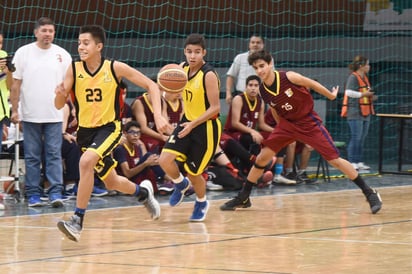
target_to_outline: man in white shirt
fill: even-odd
[[[25,189],[28,200],[28,206],[43,206],[41,198],[43,191],[40,185],[41,181],[41,168],[43,169],[45,178],[51,184],[48,192],[50,204],[54,207],[63,207],[62,192],[63,185],[61,151],[62,140],[61,136],[63,115],[62,110],[57,110],[54,105],[55,89],[63,80],[66,72],[72,60],[71,56],[65,49],[53,44],[55,33],[55,24],[50,18],[42,17],[36,22],[34,30],[36,41],[20,47],[16,52],[13,59],[16,69],[13,75],[14,80],[11,90],[10,100],[12,104],[12,113],[11,120],[15,123],[22,121],[25,138],[24,142],[25,162]],[[19,110],[19,100],[21,109]]]
[[[248,76],[256,74],[252,66],[249,65],[248,61],[248,57],[251,52],[262,50],[264,49],[264,38],[261,36],[255,34],[250,37],[249,44],[249,51],[239,54],[235,57],[233,62],[227,73],[226,84],[226,103],[230,105],[233,96],[245,91],[246,87],[245,83]],[[234,95],[232,95],[232,89],[234,86]]]

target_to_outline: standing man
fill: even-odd
[[[273,156],[285,146],[295,141],[300,141],[311,146],[316,150],[334,167],[341,171],[361,189],[369,203],[372,214],[376,213],[381,209],[382,201],[377,191],[369,187],[351,164],[346,160],[340,157],[338,150],[334,145],[332,138],[314,109],[314,104],[312,96],[308,90],[311,89],[331,100],[336,98],[338,91],[338,87],[334,87],[331,92],[319,83],[292,71],[274,71],[272,57],[268,51],[259,51],[251,54],[248,59],[250,66],[251,64],[262,81],[260,88],[260,93],[264,101],[270,106],[274,116],[277,121],[277,125],[267,139],[262,142],[264,146],[261,151],[248,175],[247,180],[238,196],[221,206],[221,210],[234,210],[238,208],[246,208],[252,206],[249,198],[252,188],[263,173],[263,169]]]
[[[226,103],[229,104],[231,103],[233,96],[244,92],[246,88],[246,81],[247,77],[251,75],[255,75],[255,72],[252,66],[249,65],[248,61],[248,57],[250,53],[264,49],[264,37],[255,34],[250,37],[249,44],[249,51],[239,54],[235,57],[233,62],[227,73],[226,84]],[[232,95],[232,89],[234,86],[234,95]]]
[[[156,84],[140,72],[121,62],[104,58],[102,54],[106,38],[104,29],[97,25],[87,25],[80,28],[78,43],[78,50],[80,61],[73,62],[67,71],[64,82],[56,87],[55,108],[62,109],[70,93],[75,106],[78,123],[77,141],[83,153],[80,159],[80,178],[75,211],[73,216],[68,221],[60,220],[56,226],[71,240],[78,241],[83,227],[83,221],[93,188],[95,172],[104,183],[107,189],[119,191],[126,194],[135,195],[140,202],[144,204],[153,219],[158,219],[160,215],[160,206],[154,197],[151,183],[146,180],[139,185],[135,184],[126,178],[117,174],[115,168],[117,164],[112,157],[112,151],[118,144],[122,135],[121,128],[121,91],[118,87],[123,78],[147,90],[152,96],[153,107],[156,119],[158,130],[165,130],[168,122],[161,116],[160,92]]]
[[[175,129],[167,141],[160,155],[159,162],[162,168],[175,184],[175,188],[169,200],[170,206],[176,206],[180,204],[184,198],[184,194],[189,187],[191,182],[197,196],[193,212],[189,221],[202,221],[205,219],[209,206],[206,196],[206,183],[202,174],[213,157],[218,146],[221,133],[221,124],[218,118],[220,109],[219,92],[219,77],[211,64],[207,63],[204,59],[206,52],[205,38],[199,34],[192,34],[187,37],[184,47],[184,53],[187,61],[182,64],[188,76],[188,82],[184,88],[182,96],[184,104],[184,114],[179,125]],[[187,178],[180,173],[176,160],[182,162],[184,168],[187,173]]]
[[[14,79],[10,97],[12,108],[11,121],[15,123],[22,121],[25,136],[24,145],[25,169],[25,191],[28,198],[28,206],[32,207],[44,205],[40,199],[43,191],[40,185],[42,167],[50,186],[48,194],[50,203],[54,208],[63,206],[62,195],[63,183],[62,156],[61,158],[63,112],[54,107],[55,87],[64,80],[65,73],[72,60],[70,55],[65,49],[53,44],[55,33],[55,24],[51,18],[42,17],[36,22],[34,30],[36,41],[21,47],[15,53],[13,61],[17,70],[13,74]],[[21,117],[19,117],[19,106],[21,106]],[[44,161],[41,160],[44,154]]]

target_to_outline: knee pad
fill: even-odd
[[[95,169],[97,175],[103,180],[108,174],[111,170],[117,166],[117,161],[116,161],[110,156],[105,156],[103,159],[99,160],[94,169]]]

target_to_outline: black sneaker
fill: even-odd
[[[236,210],[236,208],[247,208],[251,207],[251,203],[249,197],[247,197],[244,199],[242,199],[239,195],[234,198],[230,200],[221,206],[220,209],[224,211],[229,210]]]
[[[306,171],[300,174],[297,174],[296,179],[297,180],[297,184],[305,183],[306,184],[310,184],[316,181],[310,179],[307,175]]]
[[[371,209],[372,214],[375,214],[381,209],[382,205],[382,200],[378,192],[377,192],[374,188],[372,193],[371,193],[366,197]]]

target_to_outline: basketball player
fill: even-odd
[[[219,143],[219,137],[221,133],[221,125],[218,117],[220,109],[219,92],[219,79],[217,74],[212,66],[204,60],[206,54],[205,41],[204,37],[199,34],[192,34],[187,37],[184,47],[184,53],[187,61],[181,64],[186,72],[189,80],[184,89],[182,96],[184,104],[184,114],[179,125],[175,129],[167,141],[161,153],[159,161],[162,168],[175,184],[175,189],[170,198],[168,203],[172,206],[178,206],[183,200],[185,191],[190,187],[190,181],[192,184],[196,194],[196,200],[190,221],[202,221],[205,219],[209,206],[206,196],[206,184],[202,174],[212,158]],[[186,178],[180,172],[175,160],[183,162],[183,166],[187,174]]]
[[[264,146],[257,158],[255,163],[248,175],[246,182],[239,195],[221,206],[221,210],[234,210],[238,208],[246,208],[252,206],[249,197],[252,189],[261,175],[265,166],[281,148],[297,140],[309,145],[319,152],[331,165],[341,171],[360,188],[368,201],[373,215],[381,209],[382,203],[380,196],[376,190],[370,188],[359,175],[355,168],[347,161],[339,156],[338,150],[334,145],[333,141],[318,115],[313,109],[314,105],[313,99],[309,91],[310,88],[331,100],[336,98],[338,91],[338,87],[333,87],[331,92],[319,83],[292,71],[285,72],[273,70],[272,56],[266,51],[260,51],[249,54],[248,61],[255,70],[257,75],[261,78],[260,93],[263,99],[270,107],[278,123],[268,138],[261,142]]]
[[[152,100],[158,131],[166,130],[168,124],[161,114],[160,92],[156,84],[140,72],[121,62],[105,59],[102,54],[106,38],[104,29],[100,26],[94,25],[87,25],[80,28],[78,43],[78,49],[80,61],[74,61],[67,71],[65,81],[56,87],[55,106],[59,109],[63,107],[72,89],[71,96],[75,106],[79,125],[77,136],[77,141],[83,152],[80,161],[80,176],[75,213],[68,221],[60,220],[56,226],[71,240],[78,241],[82,230],[83,220],[93,187],[94,177],[94,171],[100,177],[108,189],[117,190],[123,193],[135,195],[139,201],[144,204],[154,220],[160,217],[160,207],[153,195],[153,188],[149,181],[142,182],[140,186],[117,174],[115,170],[116,163],[111,156],[111,152],[117,145],[121,137],[121,126],[120,115],[121,107],[119,103],[121,95],[118,86],[121,80],[125,78],[136,85],[146,89],[152,96]]]

